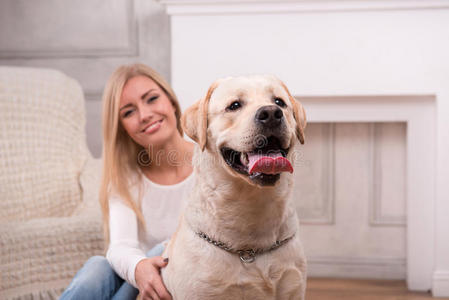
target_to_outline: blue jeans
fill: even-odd
[[[60,297],[60,300],[79,300],[77,299],[88,300],[90,299],[95,300],[105,299],[122,300],[136,299],[139,291],[117,275],[104,256],[92,256],[77,273],[70,284]],[[149,257],[160,256],[164,249],[164,244],[158,244],[147,252],[146,256]]]

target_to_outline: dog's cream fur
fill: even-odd
[[[290,148],[287,158],[291,159],[296,144],[304,142],[305,114],[301,104],[291,96],[284,84],[273,76],[252,76],[248,77],[227,78],[217,81],[210,88],[205,98],[199,101],[187,110],[182,117],[182,124],[187,135],[197,142],[193,160],[196,183],[176,233],[172,238],[163,256],[169,258],[169,263],[162,271],[163,281],[175,300],[232,299],[265,300],[304,299],[306,283],[306,262],[299,236],[299,224],[295,210],[290,199],[292,187],[292,175],[284,172],[274,186],[261,186],[255,183],[247,176],[236,172],[224,162],[219,149],[225,145],[240,152],[251,151],[259,134],[254,118],[256,110],[262,106],[273,105],[273,97],[280,97],[288,106],[282,109],[285,119],[285,129],[282,134],[285,148]],[[229,253],[196,236],[195,231],[202,231],[212,238],[226,243],[235,249],[262,248],[270,247],[276,240],[281,240],[293,235],[293,239],[276,250],[257,256],[253,263],[242,263],[238,255]],[[241,110],[229,112],[224,109],[236,100],[241,100],[243,104]]]

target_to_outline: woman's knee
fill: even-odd
[[[82,268],[85,272],[85,275],[91,277],[101,277],[103,278],[116,275],[114,271],[107,260],[104,256],[91,256],[86,262]]]
[[[101,256],[94,256],[89,258],[73,279],[71,283],[62,296],[61,299],[97,299],[102,298],[105,294],[108,297],[118,289],[122,283],[122,280],[117,276],[105,257]]]
[[[94,266],[100,268],[108,268],[108,266],[110,266],[105,256],[96,255],[89,258],[84,265],[85,266]]]

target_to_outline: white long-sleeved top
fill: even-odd
[[[193,173],[183,180],[183,181],[173,185],[161,185],[150,181],[147,177],[142,174],[142,211],[146,224],[146,230],[138,223],[136,213],[129,207],[117,196],[110,197],[109,202],[109,208],[110,244],[106,256],[108,261],[116,273],[130,284],[137,288],[135,277],[135,269],[137,265],[141,260],[146,258],[145,253],[157,244],[166,240],[174,233],[177,227],[181,213],[186,203],[188,195],[194,183],[194,174]],[[131,188],[131,195],[135,198],[138,194],[138,187]]]

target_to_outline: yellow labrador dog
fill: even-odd
[[[186,134],[198,143],[194,155],[194,171],[196,175],[196,183],[179,226],[162,256],[169,257],[169,264],[162,271],[163,280],[175,300],[198,300],[209,299],[236,300],[240,299],[263,300],[304,299],[306,283],[306,262],[299,236],[299,225],[296,213],[290,199],[292,187],[292,151],[297,141],[304,143],[305,113],[301,104],[292,97],[284,84],[274,76],[252,76],[221,79],[210,87],[205,97],[186,110],[182,118],[182,124]]]

